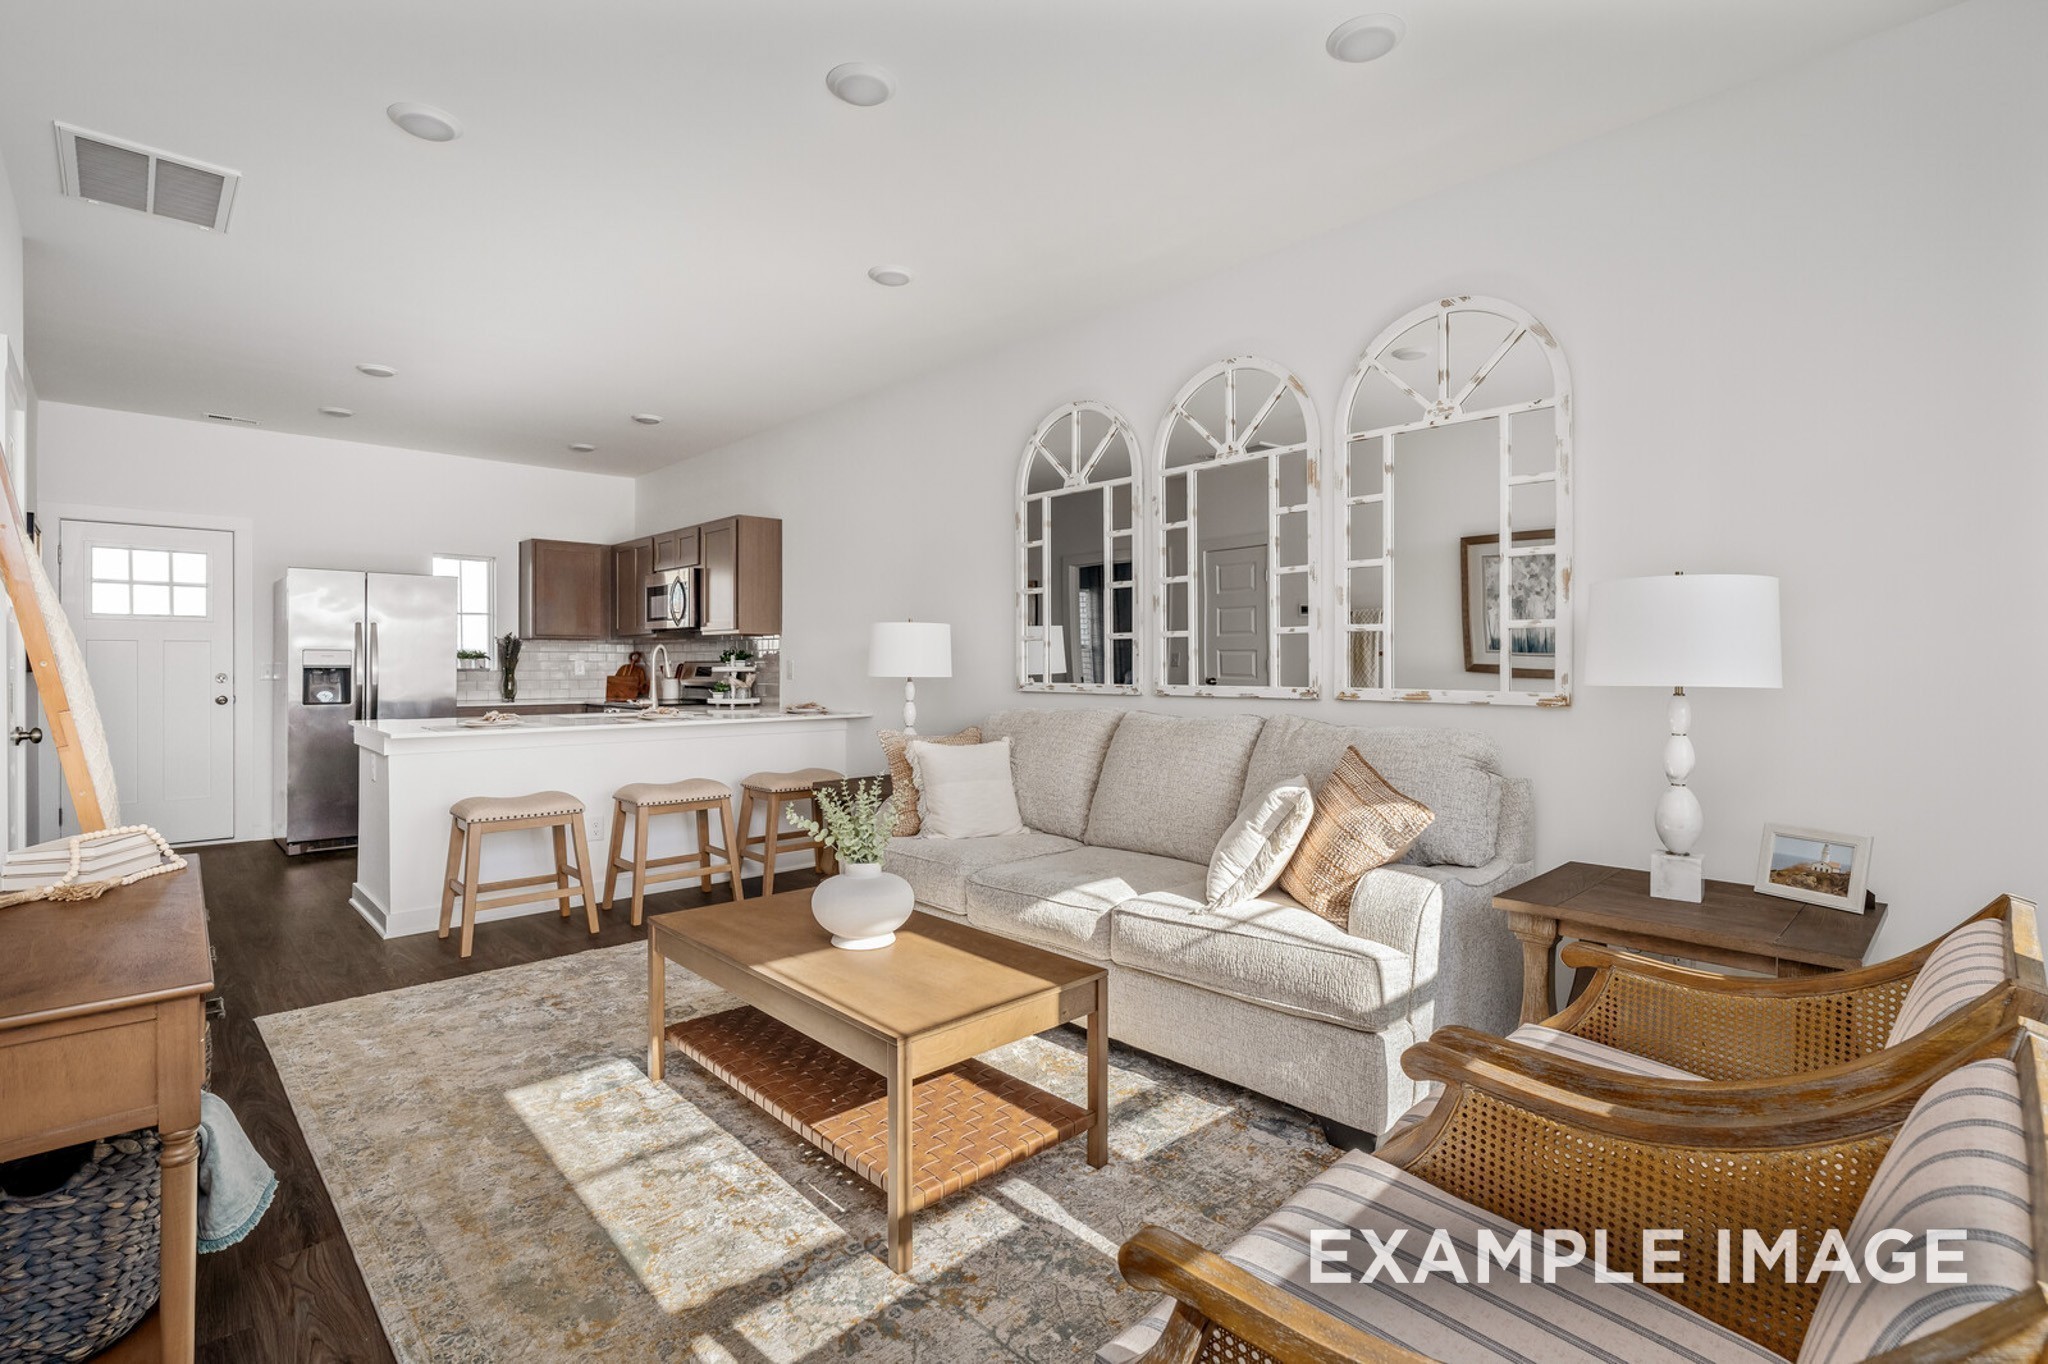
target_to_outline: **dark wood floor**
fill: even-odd
[[[201,856],[219,989],[228,1015],[213,1025],[213,1087],[234,1109],[251,1139],[279,1173],[280,1189],[271,1211],[244,1242],[198,1261],[199,1360],[262,1364],[308,1361],[389,1361],[393,1359],[362,1278],[254,1021],[259,1016],[638,940],[622,903],[595,938],[550,913],[478,926],[472,958],[459,960],[454,943],[429,934],[382,941],[347,904],[355,865],[352,853],[317,854],[287,859],[274,844],[262,841],[204,849]],[[648,896],[649,912],[691,907],[705,902],[695,889]],[[778,890],[812,883],[811,875],[779,875]]]

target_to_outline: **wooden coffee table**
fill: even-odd
[[[995,936],[937,916],[917,912],[886,949],[838,950],[811,916],[809,889],[665,914],[649,918],[649,1075],[662,1079],[667,1042],[887,1194],[887,1263],[898,1274],[909,1270],[912,1213],[1064,1139],[1087,1132],[1089,1165],[1107,1164],[1107,980],[1105,968]],[[972,1058],[1083,1016],[1088,1019],[1088,1108],[1084,1110]],[[666,1026],[664,960],[675,962],[746,1002],[743,1007]]]

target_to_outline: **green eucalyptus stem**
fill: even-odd
[[[851,783],[850,798],[834,787],[817,790],[813,799],[821,820],[805,819],[795,807],[787,809],[788,822],[851,863],[880,863],[899,819],[893,796],[884,797],[881,780],[876,778]]]

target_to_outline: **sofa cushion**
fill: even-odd
[[[966,911],[969,924],[1006,936],[1101,961],[1111,957],[1111,910],[1124,902],[1149,893],[1178,892],[1198,906],[1204,893],[1205,865],[1119,849],[1083,846],[1062,852],[988,868],[972,877],[966,891]]]
[[[955,915],[965,915],[967,882],[977,872],[1002,863],[1026,860],[1081,846],[1075,840],[1029,830],[1021,834],[1002,837],[951,840],[914,837],[892,837],[885,853],[883,869],[908,880],[919,904]]]
[[[1104,757],[1124,712],[1110,709],[1079,709],[1071,710],[1012,710],[992,715],[981,728],[986,739],[1011,738],[1017,799],[1023,821],[1029,828],[1075,839],[1083,838]]]
[[[1783,1364],[1781,1357],[1637,1282],[1600,1282],[1587,1261],[1557,1268],[1554,1284],[1544,1282],[1539,1239],[1531,1282],[1496,1268],[1483,1284],[1474,1273],[1462,1284],[1439,1265],[1422,1283],[1401,1284],[1383,1269],[1370,1283],[1358,1281],[1376,1256],[1362,1234],[1327,1245],[1349,1265],[1345,1283],[1314,1283],[1310,1274],[1311,1232],[1341,1229],[1370,1230],[1385,1244],[1403,1233],[1389,1260],[1411,1279],[1434,1231],[1441,1228],[1451,1240],[1459,1266],[1478,1264],[1482,1228],[1499,1244],[1519,1231],[1509,1222],[1374,1157],[1354,1152],[1344,1156],[1223,1253],[1225,1258],[1266,1282],[1374,1336],[1451,1364],[1576,1363],[1684,1364]],[[1156,1341],[1165,1319],[1156,1313],[1097,1353],[1100,1364],[1128,1364]]]
[[[1189,893],[1151,892],[1120,905],[1114,916],[1111,957],[1116,964],[1293,1014],[1372,1031],[1408,1014],[1412,970],[1410,957],[1397,949],[1350,934],[1276,891],[1220,910],[1205,910],[1199,890]]]
[[[1083,841],[1088,843],[1206,864],[1221,836],[1236,817],[1245,786],[1246,766],[1263,721],[1254,715],[1195,717],[1127,712],[1108,747]],[[1271,786],[1300,770],[1276,773],[1260,789]]]
[[[1929,1029],[2003,983],[2008,977],[2007,953],[2008,925],[2000,919],[1964,924],[1941,939],[1916,976],[1894,1022],[1885,1046],[1896,1046]]]
[[[1403,855],[1431,825],[1435,815],[1427,806],[1394,788],[1353,747],[1347,749],[1336,768],[1317,790],[1312,818],[1301,844],[1278,878],[1280,886],[1300,904],[1340,927],[1348,927],[1354,891],[1362,875]]]
[[[1901,1250],[1918,1251],[1934,1229],[1948,1232],[1944,1273],[1960,1274],[1967,1287],[1944,1287],[1919,1272],[1896,1284],[1829,1274],[1798,1356],[1799,1364],[1838,1364],[1888,1353],[1955,1323],[1999,1299],[2033,1289],[2035,1282],[2030,1187],[2031,1164],[2042,1157],[2028,1142],[2020,1079],[2013,1061],[1995,1058],[1964,1065],[1934,1083],[1914,1106],[1872,1179],[1845,1239],[1855,1264],[1863,1265],[1871,1238],[1884,1231],[1905,1232],[1911,1239],[1879,1252],[1878,1263],[1890,1262]]]
[[[1246,789],[1262,789],[1292,774],[1305,774],[1318,790],[1348,747],[1354,747],[1391,785],[1431,808],[1436,820],[1415,843],[1411,859],[1426,864],[1484,865],[1496,856],[1501,795],[1497,746],[1488,737],[1460,730],[1387,727],[1343,727],[1295,715],[1269,718],[1252,753],[1245,777]]]
[[[1216,909],[1262,895],[1276,883],[1301,842],[1315,813],[1315,798],[1304,777],[1291,777],[1268,789],[1253,794],[1244,803],[1239,814],[1219,840],[1210,858],[1207,882],[1207,904]]]
[[[921,827],[919,796],[907,751],[907,743],[914,738],[925,742],[957,745],[982,743],[982,734],[978,728],[970,726],[953,734],[936,736],[916,735],[893,729],[879,730],[877,734],[892,785],[897,815],[896,835],[906,837],[916,835]]]
[[[913,740],[905,747],[917,788],[921,815],[920,836],[939,839],[1001,837],[1027,832],[1016,803],[1010,741],[1006,738],[980,744],[956,745]]]

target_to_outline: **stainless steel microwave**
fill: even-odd
[[[645,626],[650,631],[670,631],[696,628],[698,624],[696,568],[681,568],[658,573],[646,579],[643,596],[645,601]]]

